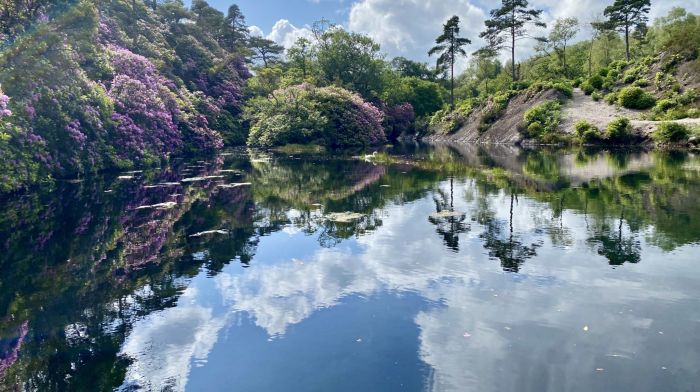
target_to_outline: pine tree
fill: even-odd
[[[454,108],[454,66],[458,55],[466,56],[467,54],[463,47],[472,43],[469,39],[459,37],[460,28],[459,27],[459,16],[452,16],[443,27],[443,32],[436,40],[436,46],[429,50],[429,56],[440,53],[437,62],[437,66],[438,70],[446,72],[449,66],[451,82],[450,86],[451,94],[451,98],[450,103],[452,108]]]
[[[546,27],[546,24],[540,21],[540,17],[543,11],[528,8],[529,4],[527,0],[502,0],[502,7],[490,11],[491,19],[484,21],[487,29],[479,36],[487,40],[489,48],[497,51],[508,47],[511,51],[512,69],[512,80],[516,81],[516,65],[515,58],[516,42],[521,39],[529,37],[526,27],[530,24],[541,27]]]
[[[649,20],[648,15],[650,8],[651,0],[615,0],[614,4],[605,9],[604,14],[607,18],[607,24],[610,28],[618,31],[624,34],[625,38],[626,52],[626,60],[630,61],[630,49],[629,38],[633,28],[642,29]]]

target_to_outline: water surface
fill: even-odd
[[[287,155],[240,151],[213,158],[180,160],[165,168],[57,182],[53,188],[4,199],[0,204],[0,390],[343,391],[696,391],[700,377],[700,157],[684,152],[519,150],[505,147],[437,146],[396,148],[367,160],[348,157]]]

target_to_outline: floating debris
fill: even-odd
[[[465,213],[456,211],[442,211],[431,214],[430,217],[435,218],[444,218],[461,217],[465,216]]]
[[[587,325],[583,327],[583,331],[587,332],[589,329],[589,328]]]
[[[223,173],[227,173],[240,174],[240,171],[238,170],[227,169],[223,169],[218,172]]]
[[[161,183],[153,185],[148,185],[144,186],[144,189],[148,189],[163,188],[169,187],[180,186],[181,184],[177,182],[170,182],[166,183]]]
[[[134,179],[134,176],[132,175],[123,175],[116,178],[119,180],[129,180]]]
[[[388,188],[392,186],[387,184],[383,184],[379,186],[381,187]]]
[[[190,237],[200,237],[208,235],[227,235],[229,231],[225,230],[208,230],[210,231],[205,231],[194,234],[189,236]]]
[[[596,368],[596,372],[597,371],[601,372],[604,371],[604,368]]]
[[[232,183],[230,184],[219,184],[218,187],[223,188],[234,188],[247,186],[251,186],[253,184],[251,183]]]
[[[111,193],[114,191],[110,189],[111,190],[107,190],[103,192],[105,193]]]
[[[471,337],[471,334],[467,332],[466,331],[463,335],[463,337],[467,338]]]
[[[223,176],[204,176],[202,177],[196,177],[186,178],[180,181],[183,183],[196,182],[197,182],[215,179],[221,179],[225,177]]]
[[[174,202],[164,202],[166,203],[162,203],[151,205],[146,205],[137,207],[136,210],[151,209],[158,209],[163,210],[175,208],[174,207],[178,204]]]
[[[139,174],[144,172],[141,170],[134,170],[136,171],[131,171],[125,172],[122,174],[128,175]]]
[[[352,212],[339,212],[337,213],[331,213],[326,216],[327,219],[334,222],[343,223],[351,223],[361,219],[365,216],[363,214]]]

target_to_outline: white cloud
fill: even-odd
[[[466,0],[455,0],[451,1],[439,0],[364,0],[354,4],[351,9],[348,24],[350,30],[367,34],[381,44],[383,50],[391,57],[400,55],[415,59],[426,61],[435,61],[428,58],[427,53],[436,38],[440,33],[443,25],[451,16],[458,15],[461,20],[462,35],[472,40],[473,44],[467,51],[477,50],[483,43],[478,37],[486,16],[485,11]]]
[[[256,37],[260,37],[264,36],[264,32],[263,31],[260,27],[254,25],[249,27],[248,28],[249,32],[251,36]]]
[[[311,39],[313,35],[311,29],[307,26],[301,27],[297,27],[285,19],[279,19],[274,25],[271,31],[267,36],[267,38],[281,45],[286,48],[290,48],[296,42],[298,38],[305,37],[303,38]]]
[[[422,61],[435,61],[427,57],[427,52],[440,32],[445,21],[454,14],[461,18],[462,35],[474,41],[468,51],[473,52],[485,43],[477,37],[484,28],[484,22],[491,8],[501,2],[480,0],[361,0],[352,5],[347,24],[350,30],[367,34],[381,44],[383,49],[390,57],[403,56]],[[530,5],[545,11],[543,17],[544,21],[550,23],[557,18],[574,16],[585,22],[593,19],[594,15],[601,14],[606,6],[610,4],[612,0],[533,0]],[[694,13],[700,13],[700,0],[675,1],[659,1],[652,1],[652,9],[650,15],[652,19],[664,15],[673,7],[681,6]],[[516,53],[519,60],[534,54],[535,41],[531,40],[522,41]],[[586,32],[583,28],[578,39],[586,39]],[[467,61],[462,61],[458,69],[463,69]],[[508,54],[504,53],[502,59],[506,59]],[[542,35],[543,31],[538,31],[536,35]]]

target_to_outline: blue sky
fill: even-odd
[[[258,26],[268,33],[270,29],[279,19],[286,19],[295,25],[301,26],[312,23],[324,17],[336,23],[341,24],[347,20],[350,5],[350,1],[340,0],[237,0],[209,0],[209,4],[225,12],[229,5],[233,3],[238,4],[245,16],[248,24]]]

